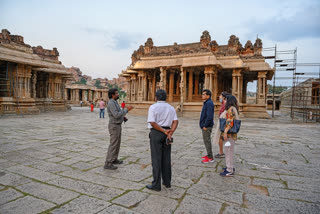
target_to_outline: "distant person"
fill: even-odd
[[[91,112],[95,111],[94,110],[94,102],[91,102],[90,108],[91,106]]]
[[[207,163],[214,162],[213,157],[211,141],[211,136],[212,128],[214,124],[213,120],[214,116],[214,105],[212,100],[211,99],[211,91],[207,89],[204,89],[202,95],[202,100],[204,101],[200,117],[200,121],[199,123],[201,130],[202,128],[202,133],[203,139],[207,153],[207,155],[202,157],[202,163]]]
[[[109,101],[107,106],[107,110],[109,117],[109,123],[108,127],[110,136],[110,142],[106,159],[104,167],[105,169],[114,170],[118,168],[113,164],[122,164],[123,162],[122,160],[118,160],[119,150],[120,150],[121,138],[121,133],[122,129],[121,125],[124,120],[124,116],[133,108],[132,106],[128,106],[128,107],[124,109],[120,108],[120,107],[117,101],[119,98],[118,90],[114,88],[113,88],[108,91]]]
[[[148,126],[151,130],[149,135],[150,141],[151,158],[152,162],[152,169],[153,179],[152,184],[147,185],[146,188],[152,190],[157,191],[161,191],[161,176],[162,178],[163,185],[170,189],[171,185],[171,144],[172,136],[178,125],[178,120],[175,109],[169,104],[165,102],[167,96],[164,90],[161,89],[156,92],[155,96],[157,102],[150,106],[148,113]]]
[[[219,97],[219,102],[220,100],[221,106],[219,112],[218,124],[217,125],[215,132],[214,140],[212,141],[216,144],[219,144],[219,153],[215,155],[215,158],[224,158],[225,156],[225,154],[223,152],[223,141],[220,136],[221,134],[221,132],[219,126],[219,119],[222,114],[225,110],[225,106],[228,94],[229,96],[230,94],[226,92],[222,92]]]
[[[125,105],[125,101],[123,101],[121,105],[121,106],[124,110],[126,103]]]
[[[82,99],[80,102],[80,106],[82,107],[83,103]]]
[[[224,130],[225,131],[221,133],[221,137],[223,141],[225,144],[225,151],[226,155],[225,158],[226,164],[226,168],[223,168],[224,172],[220,173],[221,176],[230,177],[234,176],[234,170],[235,172],[234,163],[234,150],[235,142],[237,139],[237,134],[233,133],[228,133],[229,130],[233,127],[234,123],[234,119],[239,120],[238,112],[238,108],[239,110],[237,99],[232,95],[228,95],[227,98],[226,104],[225,109],[226,107],[226,113],[224,118],[226,118],[226,125]],[[227,145],[228,142],[231,145]]]
[[[102,98],[100,102],[99,101],[100,113],[100,118],[104,117],[102,118],[104,118],[105,110],[105,103]]]

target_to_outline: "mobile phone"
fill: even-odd
[[[166,145],[172,144],[173,142],[173,137],[171,137],[171,141],[169,138],[166,138]]]

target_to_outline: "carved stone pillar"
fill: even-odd
[[[86,90],[82,90],[82,101],[86,101],[87,100],[86,97],[86,92],[85,94]]]
[[[205,67],[205,72],[204,70],[205,78],[205,88],[203,89],[209,89],[212,93],[212,85],[213,85],[212,81],[212,77],[213,71],[214,71],[212,66],[209,66]]]
[[[182,97],[183,95],[183,102],[187,101],[187,89],[186,91],[187,85],[186,86],[187,82],[187,73],[185,69],[186,68],[181,68],[181,82],[183,83],[182,88],[183,86],[183,91],[181,87],[180,86],[181,92]]]
[[[194,89],[194,93],[195,95],[199,95],[199,73],[197,72],[195,72],[195,80]]]
[[[143,84],[143,101],[148,101],[148,92],[149,94],[148,85],[147,78],[148,78],[146,73],[145,72],[143,78],[142,76]]]
[[[192,101],[193,89],[193,71],[190,70],[189,73],[189,77],[188,92],[188,101],[190,102]]]
[[[37,73],[38,72],[34,71],[32,73],[32,98],[36,98],[36,89],[37,77]]]
[[[166,82],[167,76],[167,71],[162,67],[160,67],[160,89],[166,90],[167,80]]]
[[[261,72],[258,72],[257,89],[257,104],[266,104],[266,76],[267,72],[263,71],[259,71]]]
[[[141,102],[142,100],[143,102],[144,94],[144,80],[145,76],[143,71],[139,71],[138,76],[138,98],[137,100]]]
[[[180,95],[180,83],[181,79],[180,81],[180,75],[178,75],[178,78],[175,85],[176,89],[176,95]]]
[[[65,100],[66,99],[65,92],[65,81],[66,83],[65,79],[62,79],[61,88],[61,99]]]
[[[153,74],[149,73],[148,73],[147,77],[148,81],[148,86],[147,84],[148,88],[148,91],[146,101],[153,101],[151,100],[153,89]]]
[[[168,101],[171,102],[173,101],[174,83],[174,73],[175,75],[174,71],[171,71],[170,74],[169,79],[170,77],[169,82],[169,94]]]
[[[181,66],[180,79],[180,101],[181,111],[183,111],[183,106],[186,96],[186,72]]]
[[[88,100],[91,101],[92,99],[92,90],[89,90],[88,93]]]
[[[232,78],[232,94],[237,98],[238,102],[241,102],[241,87],[240,85],[242,84],[240,80],[241,75],[242,77],[241,70],[242,69],[233,69]]]
[[[136,80],[136,76],[135,74],[131,74],[132,87],[131,88],[131,101],[136,101],[136,95],[137,87]]]
[[[75,99],[76,97],[75,101],[80,101],[79,96],[79,89],[76,89],[75,92],[76,94]]]
[[[154,101],[155,100],[156,86],[156,71],[154,71],[152,79],[152,88],[151,97],[151,101]]]
[[[218,72],[219,71],[215,70],[212,75],[213,76],[213,80],[212,93],[212,98],[213,102],[216,102],[218,98]]]

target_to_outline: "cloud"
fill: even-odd
[[[279,14],[278,16],[268,20],[262,23],[259,23],[254,21],[248,24],[252,27],[252,31],[250,34],[254,35],[259,34],[259,36],[263,36],[275,41],[289,41],[297,39],[306,38],[320,38],[320,4],[312,6],[303,9],[297,12],[293,16],[285,18],[283,15]],[[284,8],[283,12],[287,11]]]
[[[130,48],[134,45],[138,46],[138,42],[143,38],[143,35],[138,33],[122,32],[119,31],[115,32],[110,31],[100,28],[95,28],[88,27],[84,28],[84,31],[93,36],[97,36],[101,39],[103,43],[107,48],[111,48],[113,50],[125,50]]]

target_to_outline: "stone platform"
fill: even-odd
[[[320,207],[320,125],[294,122],[280,115],[275,119],[243,119],[239,139],[236,144],[235,166],[237,174],[232,178],[224,178],[219,175],[225,165],[225,159],[216,159],[214,163],[202,164],[201,158],[205,153],[197,118],[180,118],[180,123],[174,137],[175,141],[172,148],[172,165],[173,173],[172,188],[168,189],[162,186],[162,192],[154,192],[146,189],[145,185],[152,181],[151,161],[146,120],[146,116],[128,115],[129,121],[123,125],[123,131],[120,157],[125,162],[115,172],[103,169],[104,162],[109,142],[109,136],[107,128],[108,118],[100,119],[98,109],[91,113],[89,107],[73,107],[73,110],[66,112],[55,112],[29,116],[13,116],[0,119],[0,213],[78,213],[97,213],[101,214],[112,213],[207,213],[319,213]],[[214,154],[218,147],[214,144]]]

